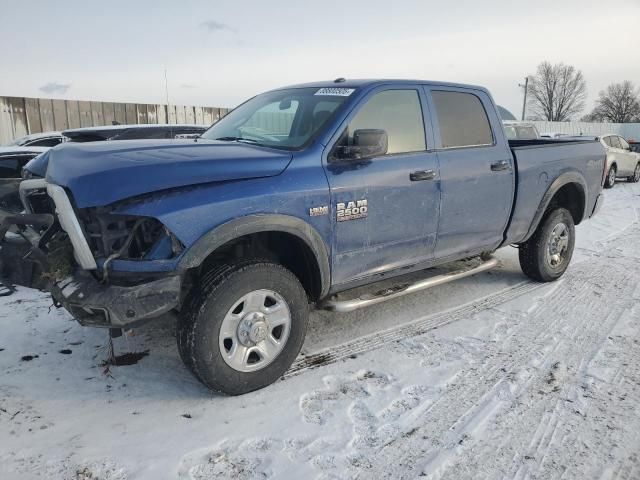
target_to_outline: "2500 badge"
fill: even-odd
[[[358,219],[367,217],[368,207],[366,198],[361,200],[353,201],[342,203],[338,203],[336,207],[336,217],[338,222]]]

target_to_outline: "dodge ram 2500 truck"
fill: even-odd
[[[507,141],[495,105],[488,91],[480,87],[427,81],[341,79],[284,88],[257,95],[235,109],[197,139],[170,142],[142,141],[65,144],[48,151],[46,178],[22,181],[21,195],[27,213],[7,219],[0,232],[5,233],[8,224],[18,225],[34,245],[29,257],[40,264],[55,302],[63,306],[83,325],[125,330],[171,311],[178,313],[177,340],[182,360],[199,380],[215,391],[238,395],[266,386],[280,377],[294,361],[303,344],[310,305],[340,312],[360,308],[495,267],[491,253],[502,246],[517,245],[523,272],[536,281],[551,282],[565,273],[574,249],[574,226],[593,215],[601,204],[605,153],[600,143],[590,141],[526,140]],[[404,282],[360,297],[342,300],[336,293],[422,269],[475,256],[482,258],[470,268],[411,283]]]

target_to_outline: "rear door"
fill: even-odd
[[[467,253],[493,249],[500,244],[511,213],[515,184],[514,166],[511,153],[501,128],[501,124],[491,100],[484,91],[466,88],[429,86],[428,91],[440,171],[441,193],[440,219],[434,256],[438,259],[463,256]]]
[[[367,94],[347,117],[325,151],[324,165],[331,192],[331,209],[334,227],[332,276],[335,284],[345,284],[363,278],[432,259],[437,229],[440,195],[438,184],[438,168],[436,155],[432,148],[432,132],[425,128],[424,93],[419,86],[404,85],[378,87]],[[354,146],[354,133],[373,130],[385,130],[388,137],[387,152],[371,158],[357,159],[337,159],[333,152]]]

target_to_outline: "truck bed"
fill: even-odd
[[[605,157],[605,152],[599,142],[589,140],[537,139],[535,140],[509,140],[509,146],[513,154],[516,170],[516,193],[511,221],[507,229],[504,244],[518,243],[527,239],[531,232],[531,228],[544,195],[552,185],[553,181],[561,175],[573,175],[585,186],[585,219],[592,214],[597,196],[591,193],[598,191],[602,185]]]

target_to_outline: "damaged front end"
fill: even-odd
[[[0,235],[3,250],[9,243],[9,237],[18,237],[28,245],[23,260],[37,264],[38,275],[31,285],[51,292],[56,305],[63,306],[83,325],[110,328],[130,328],[180,307],[183,275],[166,266],[178,257],[184,248],[177,238],[155,218],[112,214],[108,208],[91,208],[75,210],[64,188],[39,179],[22,181],[20,192],[27,213],[5,218],[0,226]],[[122,269],[113,269],[117,261]]]

